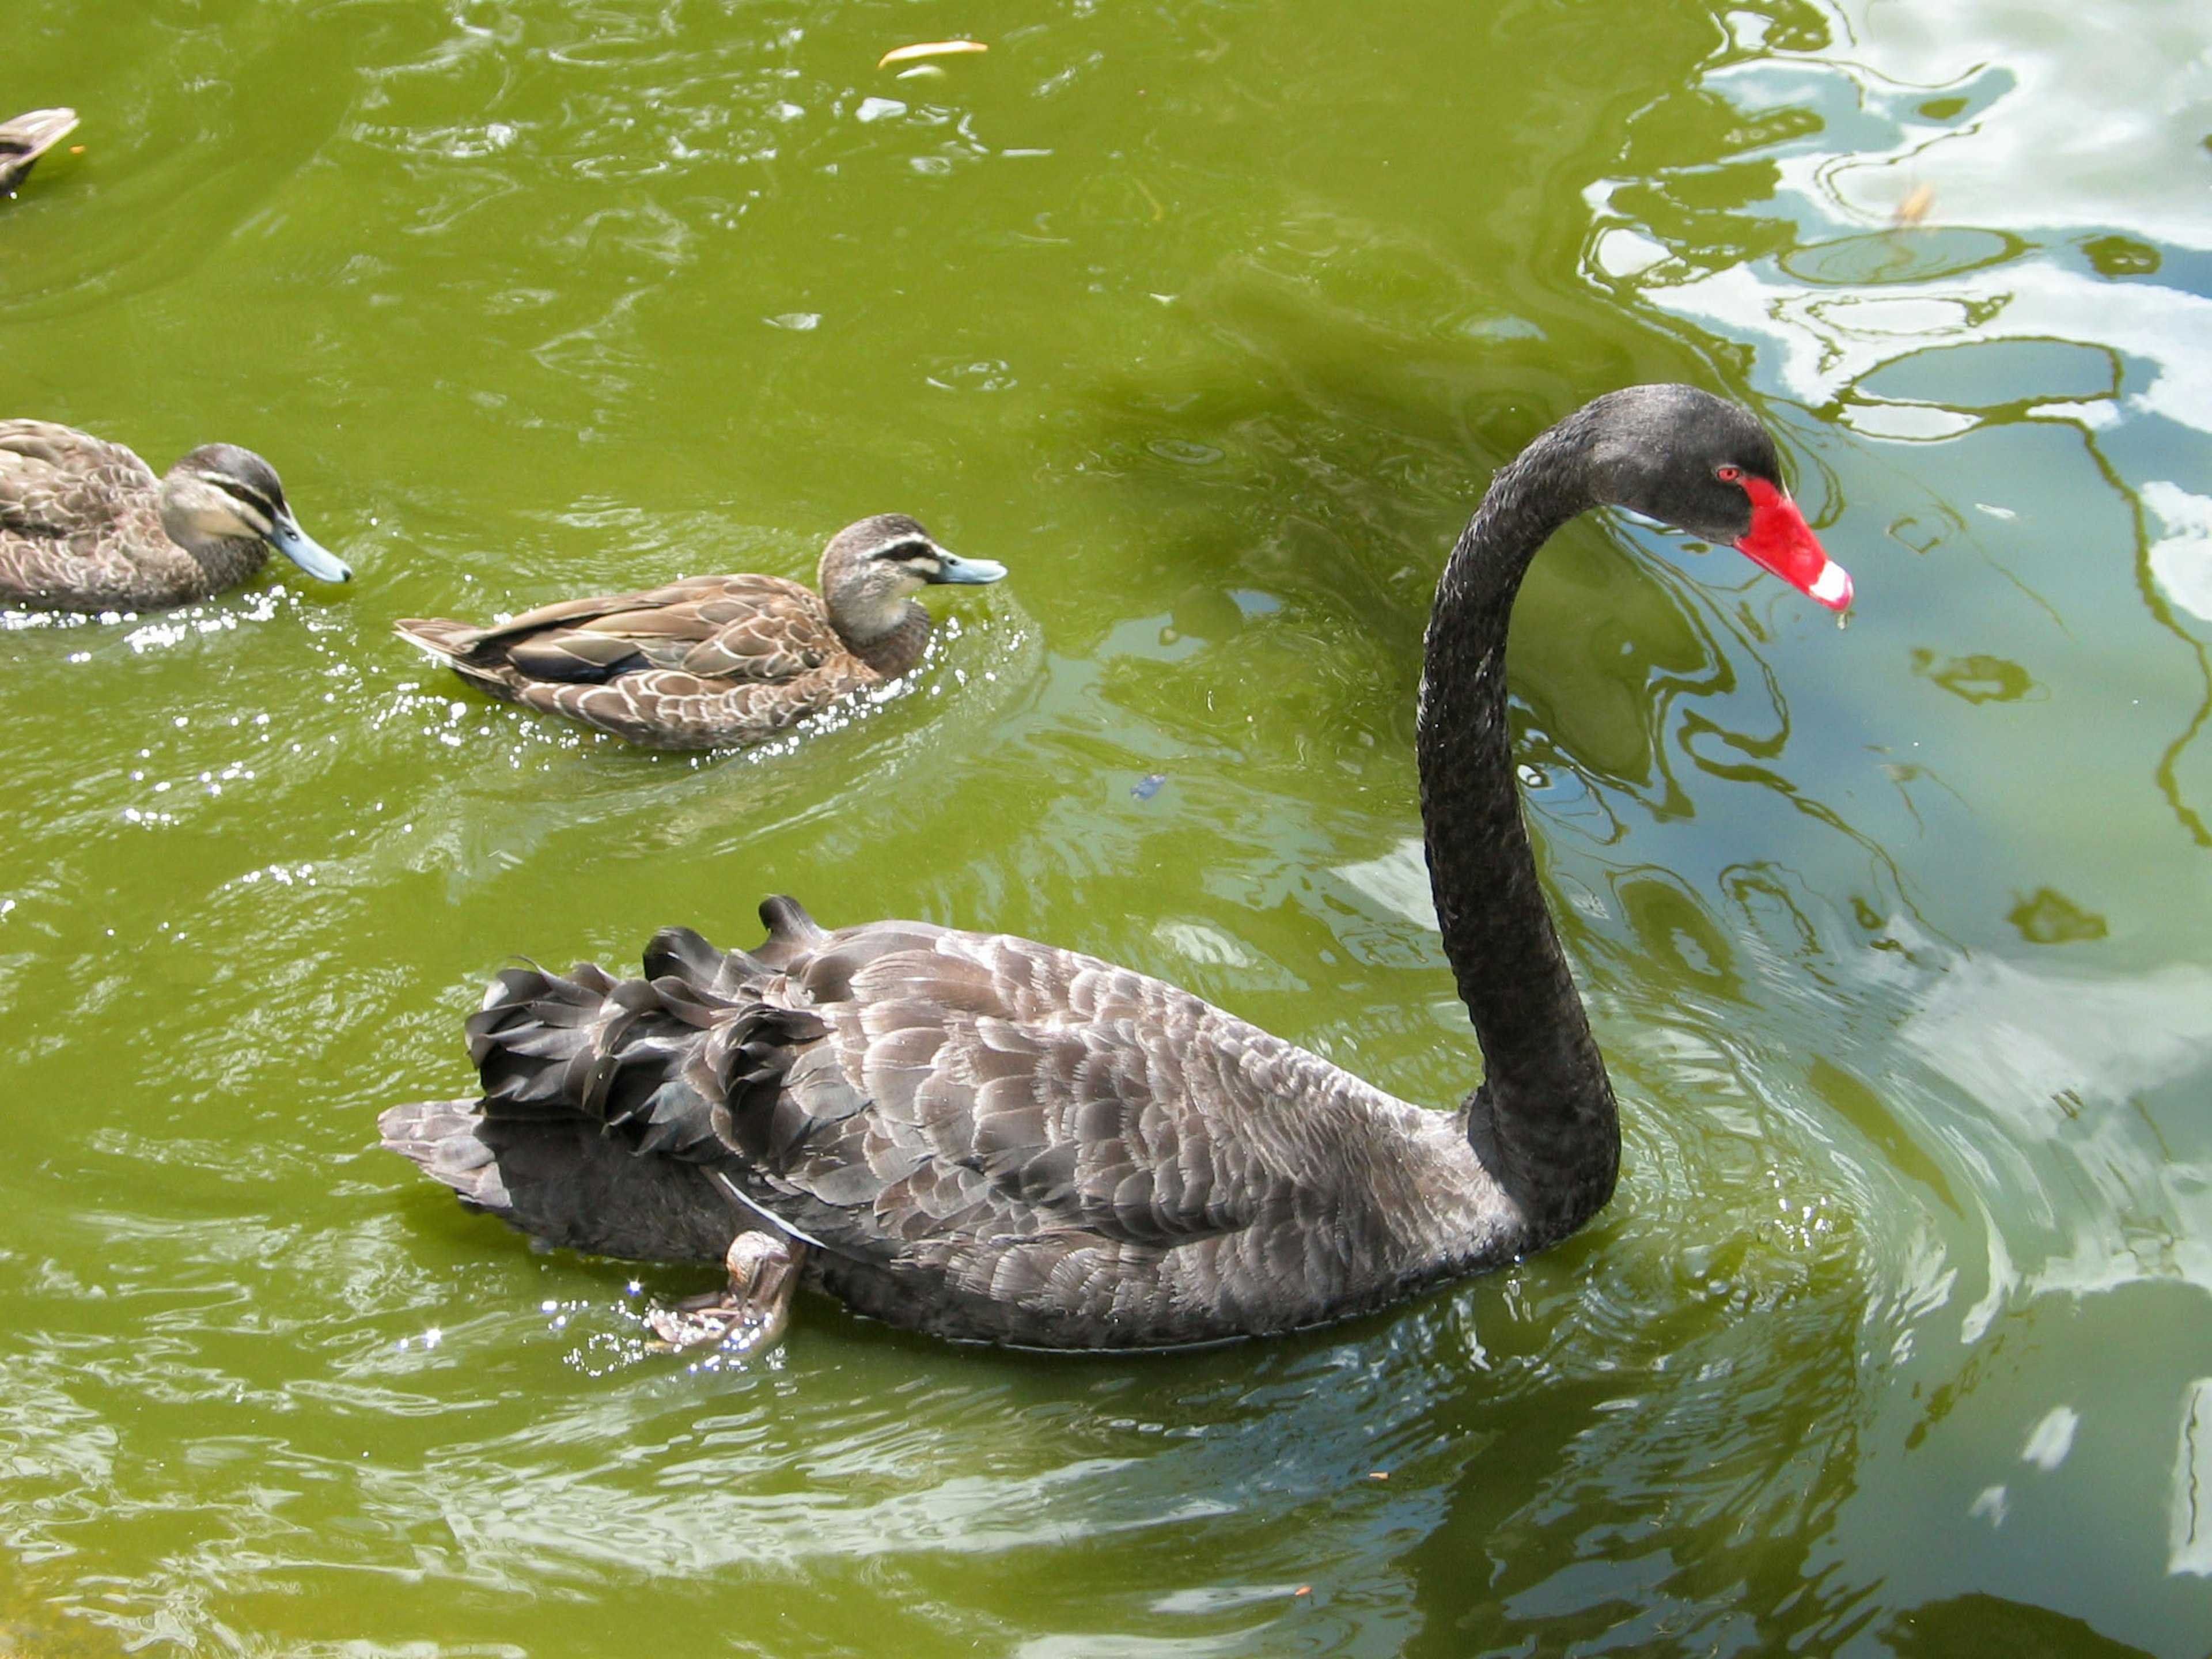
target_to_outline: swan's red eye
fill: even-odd
[[[1716,468],[1715,476],[1721,481],[1732,483],[1739,482],[1743,475],[1741,468],[1732,465],[1724,465]]]

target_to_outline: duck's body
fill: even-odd
[[[644,746],[673,749],[727,748],[760,741],[857,692],[906,673],[920,662],[932,629],[928,613],[909,596],[925,584],[992,582],[1005,574],[1000,565],[945,553],[913,519],[887,514],[853,525],[830,543],[821,559],[821,594],[779,576],[738,574],[694,577],[657,590],[559,602],[486,629],[442,619],[403,620],[397,629],[474,684],[512,702],[567,716]]]
[[[890,921],[823,933],[785,899],[762,907],[771,936],[757,951],[720,953],[684,930],[664,932],[647,951],[645,978],[618,982],[586,965],[562,978],[519,968],[501,975],[468,1030],[483,1097],[397,1108],[384,1115],[384,1139],[478,1206],[550,1243],[621,1256],[729,1260],[752,1330],[781,1328],[769,1298],[798,1274],[758,1274],[757,1231],[811,1281],[887,1322],[957,1338],[1068,1349],[1168,1346],[1292,1329],[1377,1307],[1419,1286],[1511,1260],[1572,1232],[1607,1202],[1619,1167],[1614,1097],[1539,889],[1508,750],[1504,652],[1508,613],[1527,563],[1554,528],[1597,501],[1618,501],[1744,550],[1840,609],[1850,592],[1779,487],[1771,442],[1744,411],[1684,387],[1614,393],[1551,430],[1499,475],[1445,569],[1431,623],[1419,732],[1427,847],[1443,940],[1486,1056],[1486,1082],[1452,1115],[1421,1109],[1161,981],[1031,941]]]
[[[323,580],[346,581],[349,569],[301,533],[284,500],[282,486],[265,460],[233,446],[212,445],[193,451],[161,478],[130,449],[64,426],[33,420],[0,420],[0,607],[97,613],[161,609],[204,599],[246,580],[261,568],[272,544]]]
[[[32,111],[0,123],[0,196],[14,197],[40,158],[77,127],[78,118],[73,109],[58,107]]]

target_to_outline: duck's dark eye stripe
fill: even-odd
[[[902,561],[926,557],[933,559],[937,558],[937,550],[932,544],[921,539],[909,539],[891,544],[878,551],[874,556],[878,559],[892,559]]]
[[[268,495],[232,477],[202,474],[201,480],[245,504],[252,507],[265,519],[274,524],[280,510],[278,504]]]

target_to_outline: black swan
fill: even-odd
[[[752,574],[696,576],[656,590],[556,603],[483,629],[442,619],[405,619],[396,629],[473,684],[510,702],[568,716],[643,746],[670,749],[728,748],[760,741],[850,695],[908,672],[921,659],[932,628],[928,613],[910,597],[927,584],[989,584],[1006,575],[1002,564],[949,554],[911,517],[877,515],[846,527],[826,545],[819,563],[820,595],[782,577]]]
[[[0,607],[94,613],[150,610],[195,602],[235,586],[259,570],[272,546],[320,581],[349,581],[351,569],[300,530],[274,469],[257,454],[228,444],[209,445],[191,452],[160,478],[130,449],[64,426],[29,419],[0,420]]]
[[[1378,1307],[1422,1286],[1516,1259],[1571,1233],[1608,1200],[1620,1158],[1615,1100],[1540,889],[1509,752],[1504,651],[1510,609],[1531,558],[1556,528],[1594,505],[1618,503],[1740,550],[1838,611],[1851,594],[1780,484],[1775,446],[1747,411],[1690,387],[1659,385],[1606,395],[1543,434],[1498,475],[1443,572],[1428,629],[1417,739],[1428,858],[1444,945],[1484,1054],[1486,1079],[1455,1113],[1419,1109],[1164,981],[1026,939],[890,921],[824,932],[788,898],[764,902],[765,945],[724,952],[684,928],[664,931],[646,950],[644,977],[618,981],[586,963],[563,977],[523,967],[501,973],[467,1030],[483,1097],[396,1107],[380,1119],[384,1141],[481,1208],[552,1244],[628,1258],[728,1260],[732,1292],[708,1310],[654,1316],[672,1340],[772,1340],[802,1279],[887,1322],[955,1338],[1060,1349],[1164,1347],[1291,1330]]]

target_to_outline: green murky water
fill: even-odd
[[[744,1655],[2204,1654],[2212,1645],[2212,106],[2201,7],[1589,4],[478,3],[19,1],[7,14],[0,104],[77,106],[84,154],[51,160],[0,218],[0,404],[128,441],[157,463],[218,437],[269,454],[307,527],[362,573],[342,594],[282,576],[175,617],[1,630],[0,1644],[41,1653]],[[1428,588],[1490,468],[1550,419],[1613,385],[1673,376],[1735,391],[1765,410],[1863,603],[1848,632],[1740,562],[1622,522],[1579,526],[1536,568],[1513,641],[1532,817],[1628,1115],[1624,1186],[1597,1226],[1527,1266],[1312,1337],[1175,1359],[1053,1362],[910,1340],[808,1301],[776,1362],[701,1370],[641,1352],[638,1297],[704,1289],[708,1276],[537,1253],[370,1147],[379,1107],[468,1087],[458,1022],[509,953],[623,963],[665,921],[744,941],[760,893],[792,890],[833,924],[888,914],[1025,932],[1164,974],[1416,1099],[1455,1098],[1474,1069],[1417,880],[1411,705]],[[908,693],[783,753],[705,761],[641,756],[458,691],[388,633],[396,616],[484,613],[709,568],[802,572],[836,526],[888,509],[1014,569],[1004,586],[934,601],[957,624]],[[934,78],[873,67],[889,46],[970,33],[993,46]]]

